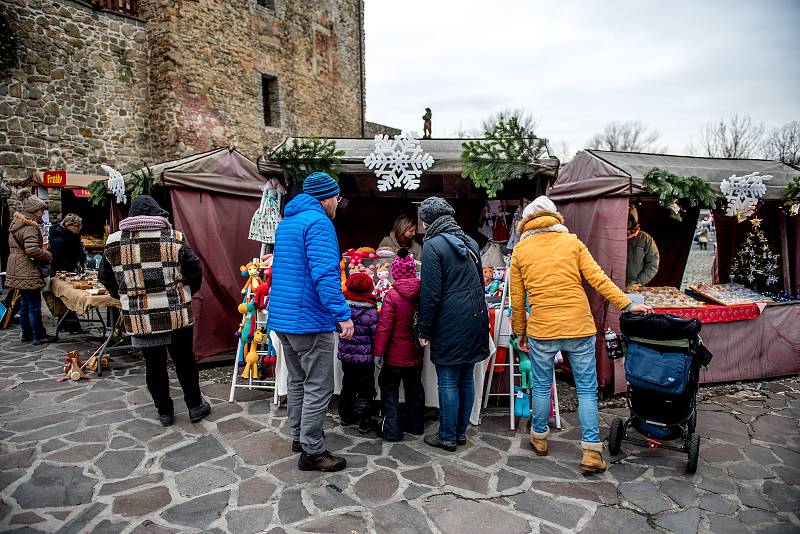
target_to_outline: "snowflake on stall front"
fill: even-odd
[[[754,213],[759,200],[766,194],[766,185],[762,182],[772,179],[772,175],[767,175],[761,176],[757,171],[750,174],[740,177],[733,175],[728,180],[723,180],[720,186],[720,190],[726,197],[728,203],[727,210],[727,215],[736,216],[740,223]]]
[[[125,183],[123,177],[119,171],[105,164],[101,164],[101,168],[108,173],[109,177],[106,186],[109,191],[115,195],[117,204],[128,202],[125,191]]]
[[[754,226],[733,261],[730,272],[731,281],[740,283],[758,292],[763,292],[769,289],[774,289],[779,282],[780,278],[779,258],[771,249],[765,234],[758,226]]]
[[[402,187],[409,190],[418,189],[420,182],[420,177],[423,171],[429,169],[434,163],[433,157],[423,152],[421,146],[412,133],[406,131],[394,136],[394,140],[390,139],[388,135],[376,135],[374,140],[375,148],[364,160],[365,166],[374,171],[378,179],[378,189],[383,192],[396,187]]]

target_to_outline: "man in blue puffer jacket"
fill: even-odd
[[[324,418],[334,389],[334,371],[335,332],[338,326],[342,338],[351,339],[354,329],[350,309],[342,293],[339,268],[340,254],[336,233],[332,222],[340,200],[338,183],[325,173],[316,171],[305,179],[302,194],[291,200],[285,207],[284,218],[277,227],[272,270],[272,286],[269,309],[269,328],[275,331],[282,345],[289,377],[287,408],[288,420],[293,433],[292,451],[301,453],[297,466],[302,470],[338,471],[346,467],[346,461],[329,453],[325,448],[323,429]]]

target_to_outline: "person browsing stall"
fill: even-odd
[[[568,230],[554,203],[547,196],[539,196],[525,208],[517,230],[521,238],[513,250],[510,271],[510,288],[513,333],[517,335],[519,349],[529,353],[533,371],[533,417],[530,440],[536,454],[543,457],[548,454],[550,399],[555,355],[560,351],[568,358],[574,377],[579,403],[578,414],[581,430],[582,461],[580,467],[585,472],[602,472],[606,469],[599,432],[595,346],[596,327],[582,283],[584,279],[618,309],[638,313],[649,313],[651,309],[643,305],[634,306],[628,298],[605,274],[582,242]],[[530,306],[530,316],[526,315],[526,305]]]
[[[342,292],[339,267],[340,255],[336,232],[332,222],[341,198],[339,184],[325,172],[314,172],[303,181],[303,192],[286,204],[284,218],[277,226],[272,269],[272,282],[267,327],[276,333],[281,343],[289,376],[288,385],[287,415],[293,438],[292,451],[301,453],[297,463],[300,470],[338,471],[346,467],[346,460],[326,451],[323,429],[324,420],[334,389],[335,331],[339,328],[341,339],[351,339],[354,332],[351,310]]]

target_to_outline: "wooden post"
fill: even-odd
[[[786,221],[787,215],[781,211],[779,211],[781,247],[781,254],[784,290],[787,294],[791,294],[791,280],[789,258],[789,252]]]

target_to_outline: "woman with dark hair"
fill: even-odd
[[[422,250],[421,245],[415,241],[414,237],[416,234],[417,223],[413,218],[407,215],[401,215],[395,220],[393,230],[389,235],[383,238],[379,245],[379,248],[384,247],[391,249],[395,253],[401,248],[406,248],[413,256],[417,260],[421,260]]]

